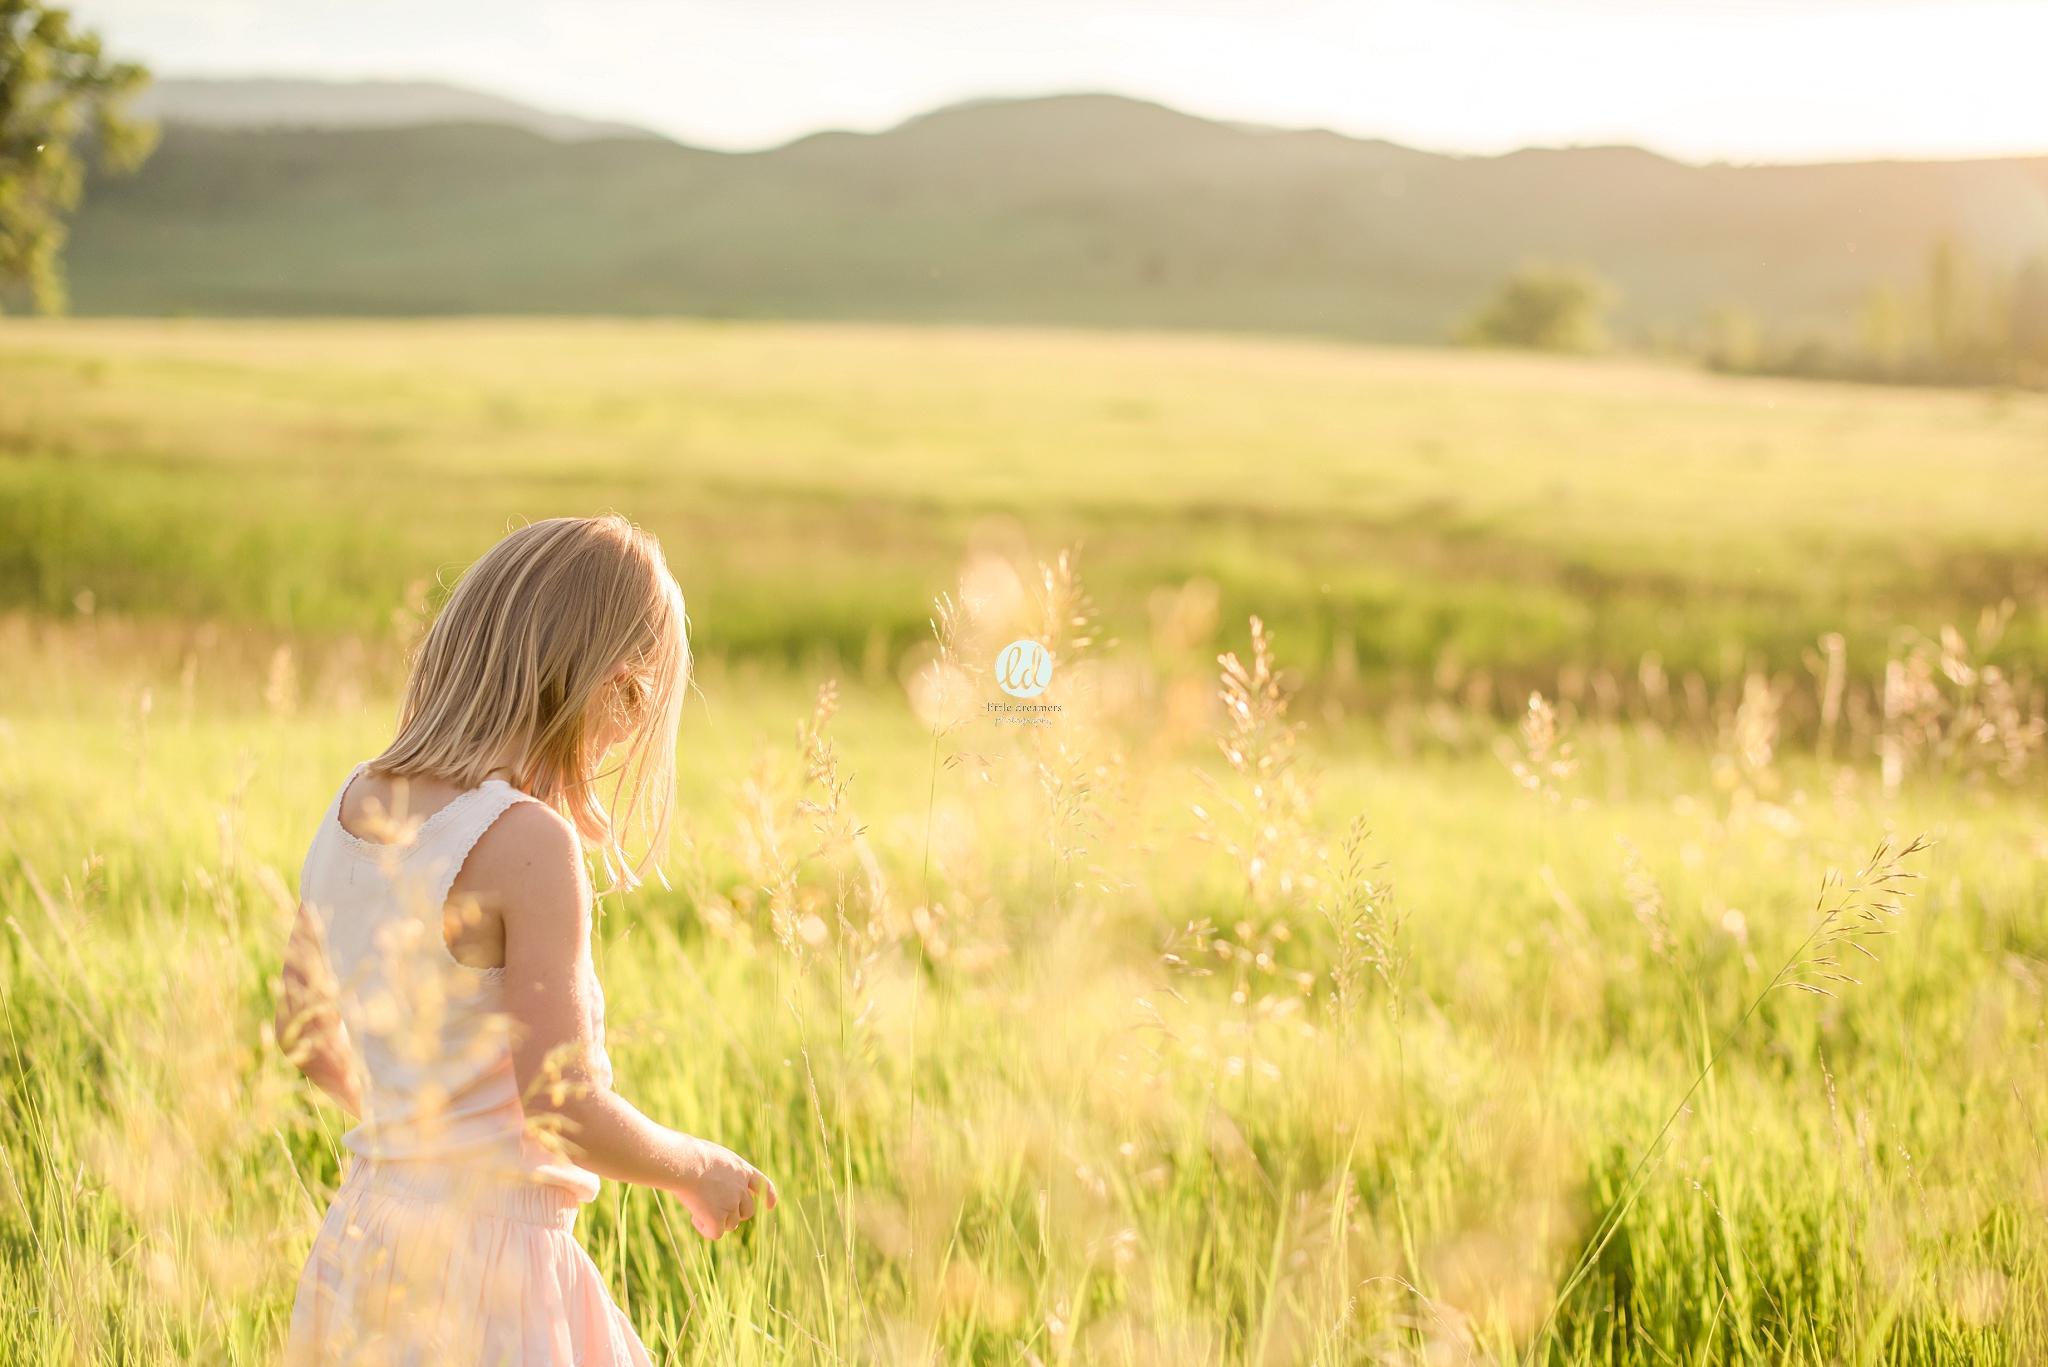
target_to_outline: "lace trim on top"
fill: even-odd
[[[500,806],[471,832],[467,840],[454,853],[446,871],[436,882],[437,901],[445,904],[455,880],[477,842],[505,811],[522,802],[538,800],[500,779],[492,778],[450,800],[415,826],[406,845],[398,847],[400,859],[407,859],[426,845],[428,837],[453,814],[474,804],[474,800],[491,792],[494,787],[506,790],[507,796]],[[358,765],[336,797],[328,816],[332,828],[354,852],[380,854],[395,848],[392,843],[367,840],[348,831],[339,818],[348,791],[369,765],[365,762]],[[480,967],[460,962],[442,937],[438,942],[445,961],[489,984],[503,984],[507,970],[504,965]]]
[[[459,809],[464,808],[494,785],[511,788],[505,780],[492,778],[452,799],[420,822],[410,833],[410,839],[403,845],[365,839],[349,831],[341,821],[340,814],[347,793],[368,766],[366,762],[358,765],[337,796],[329,814],[330,823],[347,847],[361,852],[378,853],[398,849],[400,859],[408,858],[425,844],[427,837]],[[528,797],[522,793],[515,801]]]
[[[494,784],[504,792],[491,794],[497,800],[495,806],[485,814],[485,819],[475,824],[459,847],[451,849],[447,868],[437,880],[435,889],[440,903],[445,904],[455,881],[475,845],[506,811],[521,803],[536,800],[502,780],[492,779],[449,803],[449,807],[483,793]],[[464,971],[475,974],[485,983],[502,984],[507,969],[502,965],[480,968],[456,960],[444,937],[440,942],[444,956]]]

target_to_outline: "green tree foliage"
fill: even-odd
[[[0,0],[0,291],[25,289],[40,313],[61,313],[66,300],[59,260],[66,233],[64,215],[79,203],[85,168],[77,146],[88,141],[103,168],[119,171],[137,166],[155,145],[155,127],[129,120],[126,103],[148,83],[148,74],[140,65],[106,60],[97,34],[72,28],[69,12],[34,0]]]
[[[1457,338],[1465,344],[1566,352],[1590,352],[1604,349],[1608,342],[1603,320],[1616,301],[1615,291],[1591,271],[1580,267],[1552,267],[1532,262],[1502,283],[1489,301],[1465,323]]]

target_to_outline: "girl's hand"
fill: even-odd
[[[725,1147],[701,1139],[692,1141],[697,1147],[697,1176],[674,1191],[690,1213],[694,1227],[705,1238],[715,1240],[756,1214],[758,1192],[761,1210],[773,1209],[778,1201],[774,1185],[765,1175]]]

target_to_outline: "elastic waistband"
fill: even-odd
[[[468,1212],[563,1230],[572,1229],[580,1202],[575,1193],[557,1185],[508,1179],[485,1171],[444,1164],[370,1159],[356,1156],[342,1185],[343,1193],[358,1192],[451,1207]]]

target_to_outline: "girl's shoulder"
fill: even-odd
[[[525,905],[559,907],[572,900],[579,905],[588,904],[588,887],[581,839],[571,822],[550,805],[515,791],[509,802],[477,836],[464,859],[452,890],[491,900],[508,909]]]
[[[538,851],[565,853],[580,865],[582,849],[579,835],[572,822],[552,805],[494,780],[493,785],[506,788],[502,813],[488,827],[479,843],[528,847]]]

